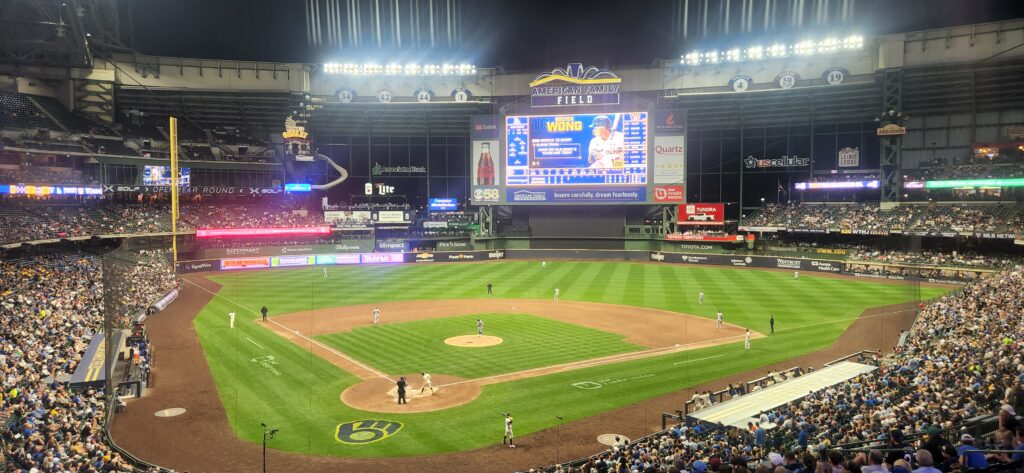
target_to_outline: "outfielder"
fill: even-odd
[[[542,261],[542,268],[546,268],[546,261]]]
[[[505,429],[503,439],[503,446],[507,443],[510,448],[516,448],[513,442],[513,431],[512,426],[513,422],[513,418],[510,413],[506,413],[504,421]]]
[[[230,311],[228,315],[229,319],[229,324],[230,328],[234,329],[235,317],[236,319],[236,314],[234,311]]]
[[[560,291],[558,288],[555,288],[554,291],[554,302],[556,302],[557,303],[559,299]]]
[[[716,329],[720,329],[723,328],[724,317],[722,312],[723,311],[719,310],[716,315]]]
[[[327,277],[328,279],[328,275],[326,267],[324,268],[322,268],[322,277],[326,279]]]
[[[624,165],[624,138],[621,132],[615,131],[612,121],[608,116],[600,115],[593,119],[591,127],[593,131],[593,137],[589,144],[588,159],[591,169],[622,169]]]
[[[750,347],[750,343],[751,333],[749,329],[750,328],[747,328],[745,334],[744,349],[749,351]]]
[[[794,271],[793,278],[795,280],[799,279],[799,271]]]
[[[380,312],[379,307],[374,307],[373,312],[373,322],[374,326],[378,326],[380,316]]]
[[[419,392],[423,393],[424,390],[429,388],[431,390],[432,394],[437,393],[435,389],[432,385],[432,378],[428,373],[422,372],[421,373],[423,381],[421,388]]]
[[[704,298],[704,293],[702,289],[699,291],[698,298],[698,304],[701,305],[703,304]]]
[[[482,336],[483,332],[484,324],[482,321],[482,319],[478,319],[477,321],[478,337]]]

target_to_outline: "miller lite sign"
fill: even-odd
[[[580,63],[572,63],[563,68],[556,68],[549,72],[542,73],[529,83],[531,91],[531,105],[535,107],[619,104],[619,93],[622,79],[609,70],[597,68],[593,66],[585,67]]]

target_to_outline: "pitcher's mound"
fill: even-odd
[[[397,388],[394,382],[381,378],[363,381],[344,390],[341,394],[341,399],[347,406],[366,411],[388,413],[410,413],[435,411],[455,407],[472,401],[480,395],[481,390],[480,383],[474,381],[464,382],[462,378],[438,374],[432,375],[435,390],[426,389],[421,393],[421,377],[417,375],[406,375],[409,382],[406,394],[407,404],[397,405]]]
[[[478,347],[485,347],[497,345],[503,343],[503,339],[499,337],[486,335],[465,335],[447,338],[444,342],[445,344],[460,347],[467,347],[471,348]]]

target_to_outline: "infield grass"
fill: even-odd
[[[623,341],[623,336],[566,323],[523,314],[507,314],[490,313],[436,319],[357,327],[350,331],[313,337],[385,373],[404,374],[426,371],[457,376],[468,379],[541,367],[640,350],[647,348]],[[485,322],[485,334],[502,338],[503,342],[499,345],[469,349],[447,345],[443,341],[452,336],[476,334],[476,322],[478,318]]]
[[[313,454],[367,457],[423,455],[479,448],[500,442],[502,426],[498,412],[512,411],[516,417],[517,436],[558,425],[555,416],[576,420],[732,374],[760,368],[829,346],[864,309],[939,296],[943,289],[860,280],[827,278],[805,273],[795,282],[789,272],[614,262],[548,262],[547,269],[532,261],[329,268],[329,278],[322,278],[320,268],[224,273],[211,277],[224,287],[193,321],[232,426],[238,437],[257,443],[262,439],[261,421],[281,430],[270,448]],[[303,348],[277,335],[256,321],[259,307],[266,304],[273,315],[327,307],[405,300],[472,298],[485,297],[486,282],[495,283],[495,297],[548,299],[558,286],[563,299],[641,306],[711,317],[721,308],[728,322],[766,333],[768,313],[776,314],[776,334],[753,342],[750,351],[744,351],[740,342],[485,386],[480,397],[464,406],[438,412],[415,414],[376,414],[355,410],[341,403],[339,393],[359,379]],[[334,436],[338,423],[363,419],[385,419],[404,423],[404,428],[391,438],[364,445],[341,444]],[[399,350],[378,363],[416,365],[423,352]],[[581,381],[602,382],[602,389],[586,390],[572,386]],[[234,330],[227,328],[227,312],[234,310],[240,315]],[[878,323],[879,344],[886,325],[884,316],[875,316],[870,323]],[[386,351],[399,346],[390,338],[378,341]],[[697,305],[697,290],[705,290],[705,304]],[[315,327],[293,327],[305,333],[316,333]],[[579,329],[570,325],[556,330],[559,334]],[[267,356],[274,356],[272,364],[256,362]],[[496,365],[502,362],[498,355],[487,362]],[[650,425],[659,413],[651,413]]]

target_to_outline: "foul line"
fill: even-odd
[[[249,337],[245,337],[246,339],[261,349],[264,349],[264,347],[263,347]]]
[[[377,376],[393,382],[394,380],[383,373],[356,360],[331,347],[327,346],[292,329],[272,319],[267,319],[272,323],[332,353],[372,373]],[[240,304],[235,301],[201,286],[185,278],[181,279],[214,296],[225,300],[249,312],[254,315],[259,315],[256,311]]]

